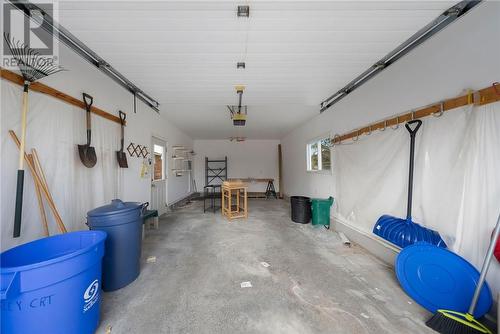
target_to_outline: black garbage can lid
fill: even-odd
[[[93,218],[105,216],[111,216],[117,214],[122,214],[131,211],[136,210],[142,206],[142,204],[137,202],[124,202],[119,199],[113,199],[110,204],[99,207],[87,212],[87,216]]]
[[[309,201],[310,199],[310,197],[304,196],[291,196],[290,198],[294,200],[303,201]]]

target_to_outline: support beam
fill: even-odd
[[[51,87],[39,82],[35,82],[30,85],[30,91],[34,91],[51,96],[62,101],[80,108],[85,109],[84,102],[80,99],[75,98]],[[6,70],[0,67],[1,78],[20,86],[24,86],[24,80],[22,76],[8,70]],[[114,122],[120,124],[120,118],[105,111],[94,106],[91,107],[91,112],[97,115]]]
[[[357,138],[363,134],[404,123],[413,119],[418,119],[442,112],[446,112],[453,109],[471,104],[480,105],[484,105],[500,101],[500,84],[497,82],[491,86],[475,92],[470,92],[469,94],[446,100],[436,104],[416,110],[369,125],[342,135],[336,135],[331,139],[331,143],[334,145],[351,138]]]

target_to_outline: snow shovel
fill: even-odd
[[[413,244],[417,242],[426,242],[444,248],[448,248],[438,232],[419,225],[413,222],[411,217],[412,205],[413,178],[414,164],[415,138],[418,130],[422,124],[422,120],[413,120],[406,123],[405,126],[410,135],[410,152],[409,173],[408,190],[407,213],[406,219],[394,217],[389,215],[384,215],[379,218],[374,227],[373,233],[382,238],[402,248]]]
[[[121,142],[120,150],[116,152],[117,156],[118,163],[120,168],[128,168],[128,164],[126,155],[124,151],[124,122],[126,118],[126,114],[121,111],[119,111],[120,122],[121,126],[121,139],[120,144]]]
[[[93,101],[93,97],[85,93],[83,93],[83,100],[85,105],[86,113],[86,125],[87,139],[87,143],[82,145],[78,145],[78,149],[80,158],[85,167],[91,168],[96,165],[97,160],[95,148],[90,146],[91,142],[91,108]]]

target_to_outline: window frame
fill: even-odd
[[[306,170],[308,173],[323,174],[327,174],[332,175],[332,162],[331,147],[329,148],[330,152],[330,169],[322,169],[322,164],[321,141],[325,139],[332,139],[329,133],[314,138],[310,140],[306,143]],[[316,143],[318,146],[318,170],[311,169],[311,153],[310,146]]]
[[[162,181],[166,180],[167,176],[166,161],[166,147],[163,147],[165,146],[159,144],[153,143],[152,164],[152,181]],[[161,174],[162,172],[161,178],[157,179],[155,179],[155,172],[156,158],[155,160],[156,155],[160,156],[161,158]],[[156,147],[161,148],[162,152],[158,152],[154,149],[158,148]]]

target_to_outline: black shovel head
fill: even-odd
[[[128,168],[128,164],[126,155],[124,151],[118,151],[116,152],[118,163],[120,168]]]
[[[91,168],[94,167],[97,161],[97,157],[96,155],[95,148],[85,144],[83,145],[78,145],[78,149],[80,158],[85,167]]]

